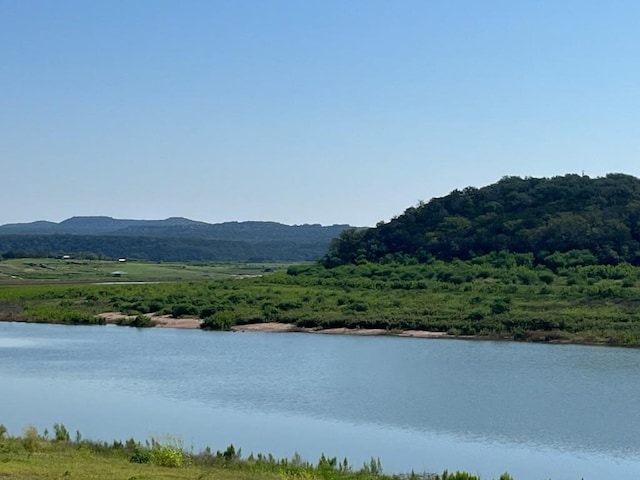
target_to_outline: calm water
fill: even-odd
[[[386,472],[467,470],[491,479],[508,470],[517,480],[639,478],[640,470],[640,350],[610,348],[402,338],[260,333],[216,333],[186,330],[85,327],[0,323],[0,420],[16,435],[29,423],[41,429],[62,421],[72,433],[78,428],[85,437],[106,440],[171,435],[182,437],[185,447],[222,449],[232,442],[247,454],[251,451],[290,457],[297,450],[305,459],[315,461],[321,453],[343,457],[358,465],[373,456],[380,458]]]

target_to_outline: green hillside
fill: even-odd
[[[632,176],[621,174],[609,174],[600,178],[572,175],[550,178],[531,178],[505,177],[496,183],[482,188],[469,187],[409,208],[400,216],[367,230],[347,230],[331,243],[328,254],[324,258],[324,264],[330,267],[343,264],[409,257],[421,262],[433,257],[445,260],[459,259],[464,260],[499,251],[533,253],[536,263],[565,266],[573,264],[616,264],[624,262],[640,265],[640,180]]]

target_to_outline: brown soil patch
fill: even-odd
[[[150,317],[154,326],[162,328],[170,328],[193,329],[199,329],[202,323],[201,319],[193,317],[178,318],[174,318],[168,315],[164,315],[160,316],[152,316]]]
[[[415,330],[400,331],[398,332],[381,329],[347,328],[346,327],[326,329],[308,328],[298,327],[292,324],[273,322],[267,322],[263,323],[259,323],[243,325],[238,325],[230,328],[232,331],[253,332],[302,332],[324,334],[351,335],[374,336],[381,335],[426,338],[439,338],[448,336],[446,332],[438,332]]]
[[[150,318],[153,326],[161,328],[170,328],[199,329],[202,322],[199,318],[192,317],[178,318],[174,318],[169,315],[144,315]],[[136,316],[127,315],[120,312],[106,312],[98,315],[100,317],[105,319],[106,323],[111,324],[118,324],[122,320],[132,320]]]
[[[98,317],[103,318],[107,324],[117,324],[121,320],[126,320],[134,318],[134,316],[129,316],[124,314],[120,312],[105,312],[98,315]]]
[[[231,331],[252,332],[282,332],[305,331],[305,329],[297,327],[293,324],[280,323],[276,322],[267,322],[263,323],[259,323],[242,325],[238,325],[231,327]]]
[[[231,331],[238,332],[302,332],[323,334],[372,336],[383,335],[425,338],[440,338],[448,336],[445,332],[436,332],[416,330],[398,331],[389,331],[384,329],[336,328],[325,329],[307,328],[298,327],[294,324],[274,322],[266,322],[262,323],[257,323],[241,325],[236,325],[231,327]],[[199,329],[203,320],[194,317],[174,318],[168,315],[146,315],[151,319],[153,327],[166,328]],[[126,315],[120,312],[106,312],[99,315],[100,317],[105,319],[106,323],[117,324],[122,320],[130,320],[136,317]]]
[[[5,321],[19,320],[23,311],[22,305],[18,303],[0,302],[0,320]]]
[[[373,329],[355,328],[357,329],[342,327],[334,328],[317,330],[313,333],[330,334],[340,334],[357,335],[368,336],[385,335],[389,335],[389,331],[382,329]]]
[[[425,331],[419,330],[407,330],[397,334],[399,336],[408,337],[431,338],[437,338],[446,337],[448,333],[444,332]]]

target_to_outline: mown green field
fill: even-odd
[[[21,258],[0,261],[0,284],[44,283],[59,282],[71,283],[110,282],[172,281],[218,279],[245,276],[261,275],[276,269],[286,268],[287,264],[207,263],[151,262],[131,261],[123,262],[99,260],[39,258]]]
[[[283,322],[306,328],[324,329],[337,327],[382,329],[391,333],[411,329],[444,332],[451,336],[467,336],[516,340],[585,343],[640,346],[640,268],[626,264],[573,266],[552,269],[532,264],[529,255],[504,254],[464,261],[443,262],[436,260],[420,264],[378,263],[347,265],[329,269],[315,264],[295,265],[276,272],[262,272],[262,276],[233,276],[231,266],[226,279],[181,281],[152,284],[11,285],[0,288],[0,319],[66,323],[101,323],[96,314],[109,311],[117,311],[130,315],[168,314],[177,318],[187,316],[201,318],[206,329],[227,329],[235,325],[260,322]]]
[[[413,473],[397,475],[384,475],[380,459],[373,459],[361,466],[351,466],[347,459],[328,458],[322,455],[316,464],[306,461],[296,455],[290,459],[277,459],[270,455],[254,454],[243,457],[241,451],[230,445],[222,451],[215,452],[208,448],[198,453],[186,452],[176,440],[165,441],[151,440],[143,444],[132,439],[125,442],[115,441],[111,443],[83,440],[79,431],[73,440],[63,424],[55,424],[51,432],[39,432],[33,427],[26,427],[21,436],[8,436],[5,427],[0,424],[0,478],[14,480],[53,479],[116,480],[151,480],[155,479],[190,480],[276,480],[299,479],[358,480],[480,480],[480,477],[463,472],[435,474],[429,473]],[[506,472],[498,480],[513,480]]]

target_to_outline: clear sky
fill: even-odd
[[[640,177],[640,1],[479,0],[180,0],[0,0],[0,224],[40,220],[60,221],[75,214],[152,219],[181,216],[208,222],[266,220],[293,223],[372,225],[402,213],[407,207],[470,185],[481,187],[508,175],[545,177],[579,172],[594,177],[617,171]]]

